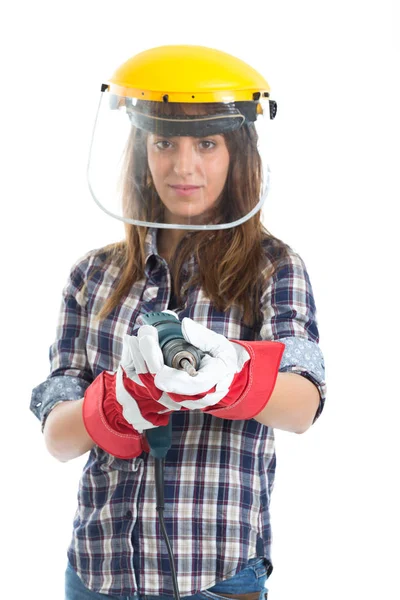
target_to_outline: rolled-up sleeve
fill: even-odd
[[[325,367],[323,355],[319,345],[319,335],[316,317],[316,309],[313,292],[309,276],[303,260],[293,250],[289,249],[289,255],[278,267],[270,279],[261,299],[261,307],[263,318],[260,334],[262,339],[269,340],[278,340],[286,345],[280,366],[279,371],[296,373],[307,378],[315,384],[320,394],[320,402],[314,421],[318,418],[322,411],[326,397]]]
[[[63,291],[61,306],[57,325],[55,342],[51,345],[49,353],[50,363],[50,374],[46,380],[33,389],[31,398],[30,409],[42,423],[42,429],[48,415],[54,406],[62,401],[75,400],[82,398],[86,389],[93,380],[93,374],[87,358],[86,348],[87,332],[86,290],[85,282],[88,261],[86,257],[76,263],[72,269],[67,283]]]

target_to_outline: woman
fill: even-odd
[[[180,595],[201,598],[231,597],[254,600],[266,594],[265,582],[271,571],[269,505],[275,470],[273,428],[304,433],[320,414],[325,397],[323,357],[319,347],[312,288],[303,260],[287,245],[273,237],[261,224],[260,209],[267,193],[258,124],[261,116],[274,118],[277,104],[270,100],[268,83],[255,71],[238,59],[214,50],[192,46],[169,46],[146,51],[126,62],[104,87],[91,153],[89,184],[95,200],[106,212],[126,222],[126,240],[88,254],[75,264],[64,292],[57,337],[51,348],[51,375],[33,391],[31,408],[42,421],[47,448],[62,462],[91,451],[81,479],[66,577],[66,599],[151,596],[172,598],[174,592],[166,549],[157,521],[153,463],[147,440],[147,432],[172,420],[172,443],[165,462],[165,524],[174,550]],[[181,323],[185,339],[204,353],[196,377],[165,365],[155,328],[142,323],[143,314],[172,310]],[[123,177],[118,179],[120,149],[124,148]]]

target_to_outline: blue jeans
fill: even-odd
[[[267,567],[263,558],[256,558],[250,560],[247,566],[237,574],[231,578],[220,582],[211,588],[191,596],[185,596],[180,600],[221,600],[224,598],[223,594],[241,594],[255,592],[260,592],[259,600],[263,600],[267,591],[265,585],[267,578]],[[139,596],[137,593],[130,596],[113,596],[91,591],[85,587],[70,564],[68,563],[65,576],[65,600],[102,600],[114,598],[116,600],[174,600],[172,596]]]

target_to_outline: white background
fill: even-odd
[[[2,552],[0,591],[3,598],[63,599],[63,577],[80,473],[86,457],[62,465],[46,453],[38,422],[28,409],[31,389],[48,375],[48,348],[53,340],[61,291],[73,262],[87,251],[123,237],[122,226],[101,212],[90,198],[85,179],[88,147],[101,84],[127,57],[152,46],[176,43],[208,45],[235,54],[262,72],[269,82],[278,105],[271,164],[272,189],[267,206],[267,227],[301,254],[308,268],[317,304],[321,343],[326,359],[329,396],[322,418],[303,436],[277,431],[278,472],[272,503],[274,572],[269,582],[270,600],[398,599],[399,525],[398,363],[399,357],[398,217],[394,213],[399,201],[398,167],[399,157],[399,53],[394,41],[399,35],[399,21],[392,3],[384,0],[270,0],[248,2],[186,1],[43,1],[10,3],[1,16],[1,148],[2,336],[1,540]]]

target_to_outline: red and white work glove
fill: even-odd
[[[138,344],[137,338],[125,335],[124,339],[122,355],[120,364],[116,372],[103,371],[86,390],[83,405],[83,419],[86,430],[95,443],[104,450],[117,457],[125,459],[137,457],[144,451],[148,452],[149,448],[146,438],[142,433],[147,429],[167,424],[170,411],[155,401],[147,389],[138,379],[132,359],[132,347]]]
[[[282,355],[285,347],[283,343],[272,341],[229,341],[225,336],[218,334],[188,318],[184,318],[181,327],[185,340],[205,353],[196,376],[191,376],[185,371],[178,370],[165,365],[161,349],[158,342],[158,333],[155,327],[146,324],[139,328],[137,338],[133,339],[130,345],[131,354],[136,373],[135,380],[147,389],[151,397],[171,411],[198,409],[219,417],[233,420],[250,419],[260,413],[270,398],[275,385]]]

